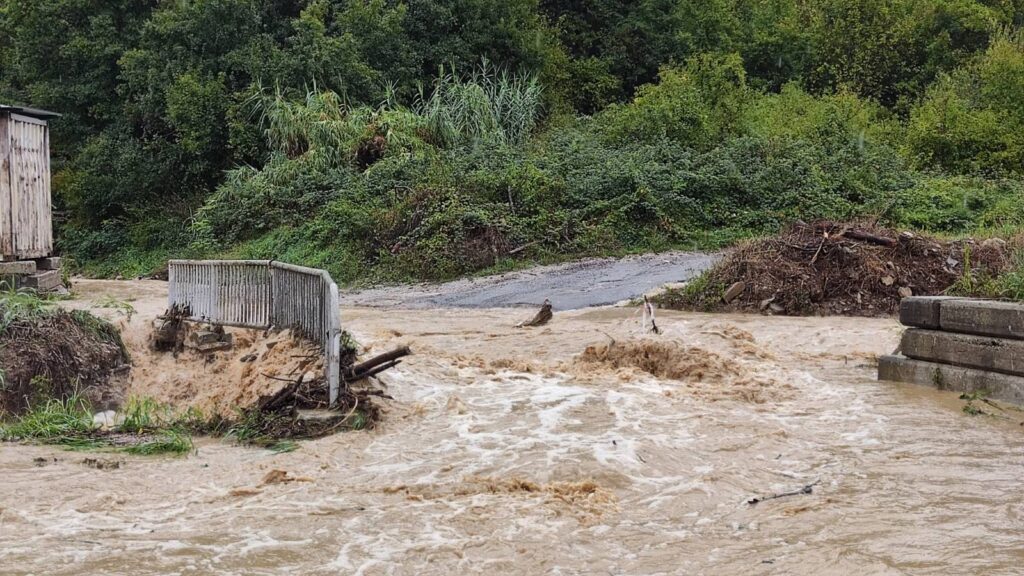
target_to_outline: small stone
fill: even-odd
[[[886,286],[890,286],[894,284],[895,280],[892,276],[888,275],[884,276],[883,276],[880,280],[882,284]]]
[[[108,429],[113,428],[116,424],[117,416],[115,411],[111,410],[104,411],[94,414],[93,419],[93,423],[94,427],[102,429]]]
[[[725,292],[722,298],[725,303],[730,303],[742,294],[745,290],[746,286],[744,282],[740,281],[731,285]]]
[[[913,296],[913,291],[910,287],[904,286],[899,288],[898,293],[903,298],[908,298]]]
[[[773,313],[780,313],[784,312],[784,308],[780,305],[773,303],[768,306]]]

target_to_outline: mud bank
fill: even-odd
[[[405,312],[345,308],[344,323],[372,351],[409,343],[418,353],[387,377],[387,392],[396,398],[377,429],[303,442],[299,451],[279,455],[205,440],[189,459],[130,459],[116,469],[98,470],[83,464],[81,455],[28,445],[0,450],[0,566],[10,574],[138,573],[345,574],[1014,574],[1024,561],[1019,476],[1024,460],[1024,434],[1016,421],[968,416],[954,394],[874,381],[874,357],[893,351],[901,329],[888,319],[765,317],[671,313],[659,314],[660,342],[687,351],[663,374],[656,350],[640,345],[618,359],[600,347],[643,341],[636,311],[608,308],[557,314],[549,326],[528,330],[511,328],[523,315],[517,310],[446,310]],[[813,493],[747,505],[751,497],[793,490],[818,480]],[[769,393],[758,400],[732,393],[746,380],[758,380]],[[293,481],[264,482],[277,469]],[[705,363],[700,376],[684,364]],[[100,282],[86,287],[90,292],[108,289]]]

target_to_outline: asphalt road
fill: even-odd
[[[484,308],[536,306],[549,298],[556,309],[565,310],[612,304],[639,296],[665,284],[690,280],[717,262],[719,254],[680,252],[671,252],[619,258],[601,258],[540,267],[492,276],[466,279],[445,283],[381,287],[341,293],[342,306],[357,306],[424,309],[429,308]]]

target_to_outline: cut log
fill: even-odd
[[[890,247],[894,246],[898,243],[895,239],[879,236],[860,230],[853,229],[845,231],[842,236],[855,240],[878,245]]]

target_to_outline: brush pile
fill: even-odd
[[[1011,264],[1006,243],[996,239],[979,242],[968,240],[945,242],[906,231],[902,232],[865,223],[843,223],[823,221],[810,224],[797,223],[778,235],[748,242],[735,249],[716,266],[686,287],[660,296],[659,301],[664,307],[708,311],[758,311],[769,314],[882,316],[893,313],[904,296],[941,294],[966,274],[994,276],[1006,271]]]

